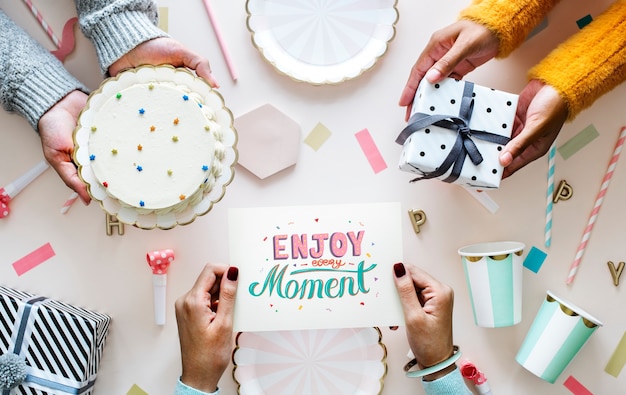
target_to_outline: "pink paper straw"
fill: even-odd
[[[210,0],[203,0],[205,7],[218,42],[224,58],[232,78],[235,82],[237,79],[237,73],[236,71],[228,50],[226,46],[212,9],[210,4]]]
[[[606,193],[621,153],[624,142],[626,139],[626,126],[621,129],[620,135],[616,143],[614,151],[610,161],[592,210],[574,259],[570,267],[569,273],[565,284],[570,284],[573,282],[592,231],[596,221]]]
[[[74,191],[70,196],[65,202],[60,210],[61,214],[66,214],[78,198],[78,194]]]
[[[59,39],[55,35],[52,29],[48,24],[43,18],[42,14],[34,7],[31,0],[23,0],[31,12],[46,32],[57,48],[59,48],[61,44]]]

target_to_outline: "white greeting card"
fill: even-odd
[[[404,325],[403,315],[393,276],[393,264],[402,261],[402,241],[399,203],[378,203],[372,204],[337,205],[230,209],[229,217],[230,264],[239,267],[239,283],[234,316],[234,331],[292,330]]]

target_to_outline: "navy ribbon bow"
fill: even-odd
[[[457,116],[440,114],[429,115],[422,113],[416,113],[411,116],[407,125],[396,139],[396,143],[403,145],[410,135],[429,126],[433,125],[456,131],[457,137],[451,150],[440,166],[432,172],[425,172],[423,176],[410,180],[413,182],[424,179],[429,179],[441,176],[452,168],[450,175],[442,181],[450,183],[458,179],[467,155],[474,165],[478,165],[483,161],[483,157],[471,137],[505,146],[510,141],[508,137],[484,131],[470,129],[469,124],[473,111],[474,101],[472,97],[474,84],[470,82],[464,81],[464,89],[459,112]]]

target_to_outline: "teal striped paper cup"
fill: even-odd
[[[520,323],[522,315],[522,292],[523,262],[522,257],[525,246],[522,242],[505,241],[474,244],[460,248],[458,252],[462,259],[476,326],[493,328],[510,326]]]
[[[516,357],[516,361],[526,369],[547,382],[554,383],[562,372],[573,359],[597,328],[603,325],[600,321],[576,306],[557,297],[548,290],[547,295],[538,312]]]

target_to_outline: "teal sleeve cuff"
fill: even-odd
[[[471,395],[472,393],[467,387],[458,367],[446,375],[434,381],[421,381],[426,395],[465,395],[463,394]]]
[[[195,389],[183,383],[179,379],[176,386],[175,390],[174,395],[219,395],[220,391],[219,392],[219,387],[215,392],[209,393],[203,392]]]

